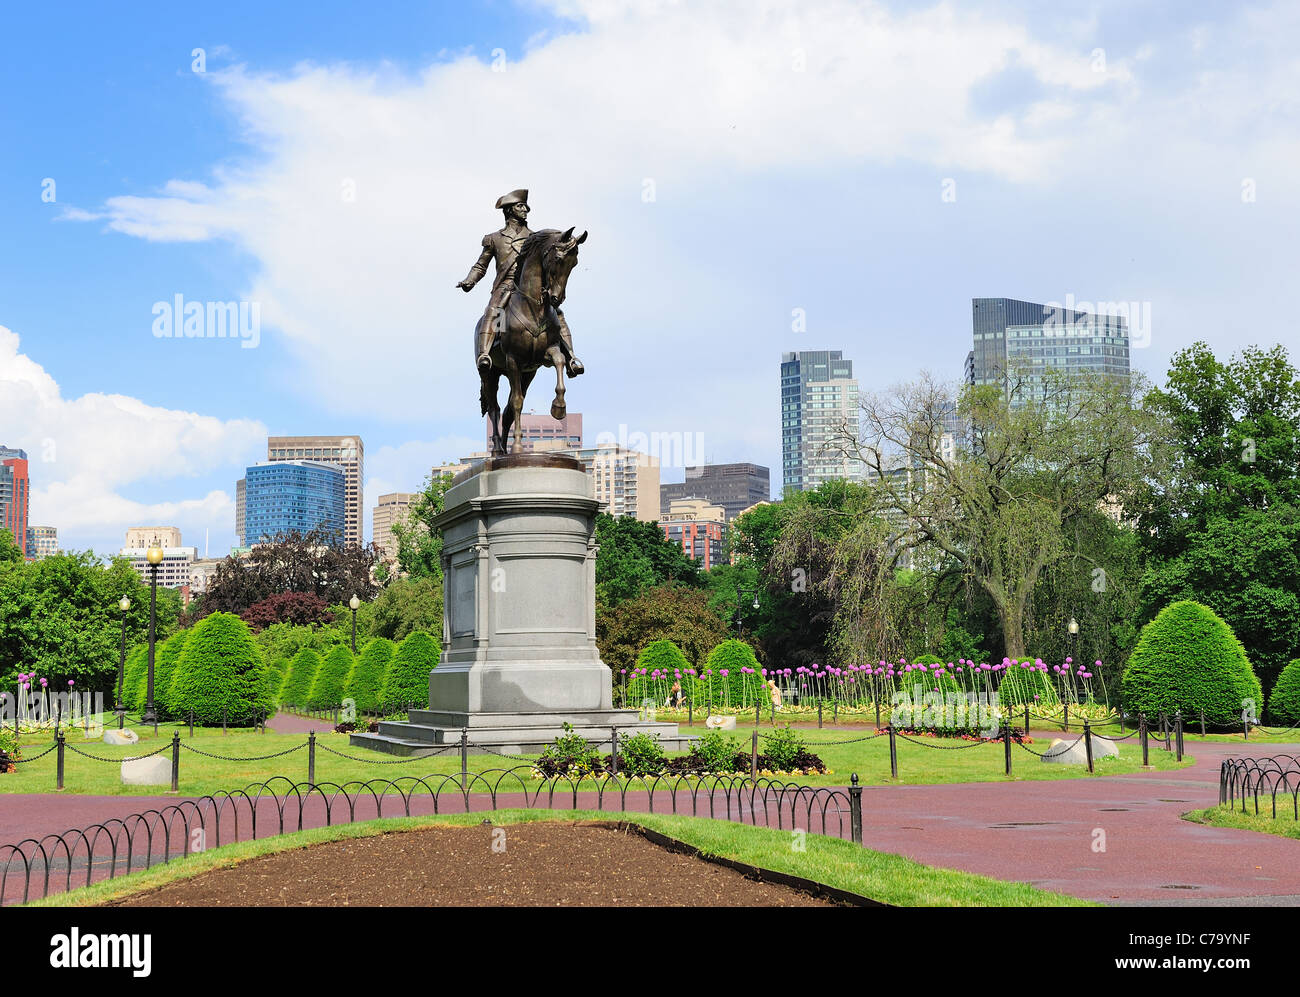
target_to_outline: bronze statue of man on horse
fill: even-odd
[[[577,261],[579,246],[587,239],[587,232],[575,238],[572,227],[563,232],[552,229],[531,232],[526,225],[528,190],[519,189],[500,197],[495,206],[505,212],[505,226],[482,239],[482,252],[467,276],[456,285],[468,293],[486,273],[489,262],[495,260],[496,270],[490,301],[475,330],[476,365],[481,378],[481,409],[491,419],[493,456],[506,454],[506,440],[513,429],[515,453],[522,450],[522,428],[520,424],[524,396],[539,367],[550,366],[556,369],[557,383],[550,414],[558,420],[565,416],[564,376],[577,377],[585,367],[574,353],[571,334],[561,309],[566,293],[568,277]],[[509,380],[510,396],[503,416],[496,397],[500,378],[504,375]]]

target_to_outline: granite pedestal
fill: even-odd
[[[594,744],[608,749],[614,727],[624,736],[643,730],[657,734],[665,750],[683,750],[692,739],[680,735],[676,724],[639,721],[637,711],[613,709],[611,671],[600,659],[595,637],[595,516],[599,505],[583,465],[574,458],[551,454],[523,454],[491,459],[458,475],[444,497],[444,510],[434,522],[443,539],[444,614],[441,658],[429,681],[429,709],[410,711],[407,722],[382,722],[377,734],[353,734],[350,743],[398,754],[424,753],[457,742],[466,729],[471,748],[513,754],[537,753],[561,735],[566,722]]]

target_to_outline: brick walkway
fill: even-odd
[[[1250,832],[1210,828],[1180,820],[1181,813],[1217,803],[1219,762],[1226,756],[1293,754],[1300,745],[1189,744],[1198,764],[1180,771],[1052,781],[865,788],[864,795],[864,839],[867,847],[910,857],[928,865],[960,869],[1110,903],[1244,903],[1289,904],[1300,898],[1300,841]],[[38,794],[0,796],[0,841],[5,843],[177,804],[177,797],[103,797]],[[258,837],[276,831],[280,817],[269,799],[258,806]],[[305,826],[325,824],[324,806],[317,798],[304,809]],[[440,798],[439,812],[462,812],[464,800],[453,792]],[[628,794],[627,809],[645,811],[649,805],[644,793]],[[401,816],[401,798],[389,797],[383,808],[383,816]],[[432,800],[413,800],[413,813],[433,813]],[[523,805],[520,794],[501,794],[500,807]],[[236,832],[231,819],[223,818],[222,841],[231,841]],[[252,835],[246,806],[237,837]],[[579,794],[578,806],[595,808],[595,794]],[[653,809],[669,812],[670,800],[660,792]],[[488,809],[488,799],[474,796],[471,810]],[[689,797],[682,793],[678,806],[689,812]],[[376,815],[372,801],[358,818]],[[297,826],[296,808],[289,816],[291,829]],[[345,804],[333,822],[347,819]],[[605,801],[606,810],[617,806],[617,797]],[[568,807],[571,796],[555,804]],[[1104,839],[1104,851],[1093,848]]]

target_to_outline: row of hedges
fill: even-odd
[[[155,647],[154,701],[161,720],[187,720],[192,713],[196,724],[215,727],[224,721],[231,726],[248,726],[273,713],[280,702],[315,708],[335,707],[350,697],[360,710],[372,710],[383,704],[426,700],[429,672],[439,663],[440,645],[424,632],[412,633],[398,645],[384,638],[373,638],[356,657],[347,646],[334,646],[324,657],[307,647],[290,659],[279,657],[267,663],[247,624],[234,614],[212,613],[190,629],[181,631]],[[123,701],[129,711],[143,711],[147,697],[148,650],[144,645],[133,648],[127,658],[123,684]]]
[[[359,711],[373,710],[384,704],[426,701],[428,696],[429,674],[439,661],[440,645],[426,632],[413,632],[398,645],[384,638],[373,638],[356,658],[347,646],[336,646],[323,658],[311,648],[302,648],[285,667],[285,677],[279,691],[279,700],[290,705],[315,709],[336,707],[346,698],[353,698]]]

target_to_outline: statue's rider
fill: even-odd
[[[529,212],[527,189],[518,189],[500,197],[494,206],[504,211],[505,227],[483,237],[481,254],[465,278],[456,285],[468,293],[483,278],[490,261],[495,260],[496,268],[492,291],[485,317],[476,336],[476,365],[482,372],[491,369],[490,354],[503,321],[501,315],[510,295],[515,288],[516,266],[519,251],[532,233],[525,223]],[[554,310],[558,323],[562,349],[566,357],[566,371],[571,378],[584,372],[584,364],[574,355],[570,330],[558,305]]]

